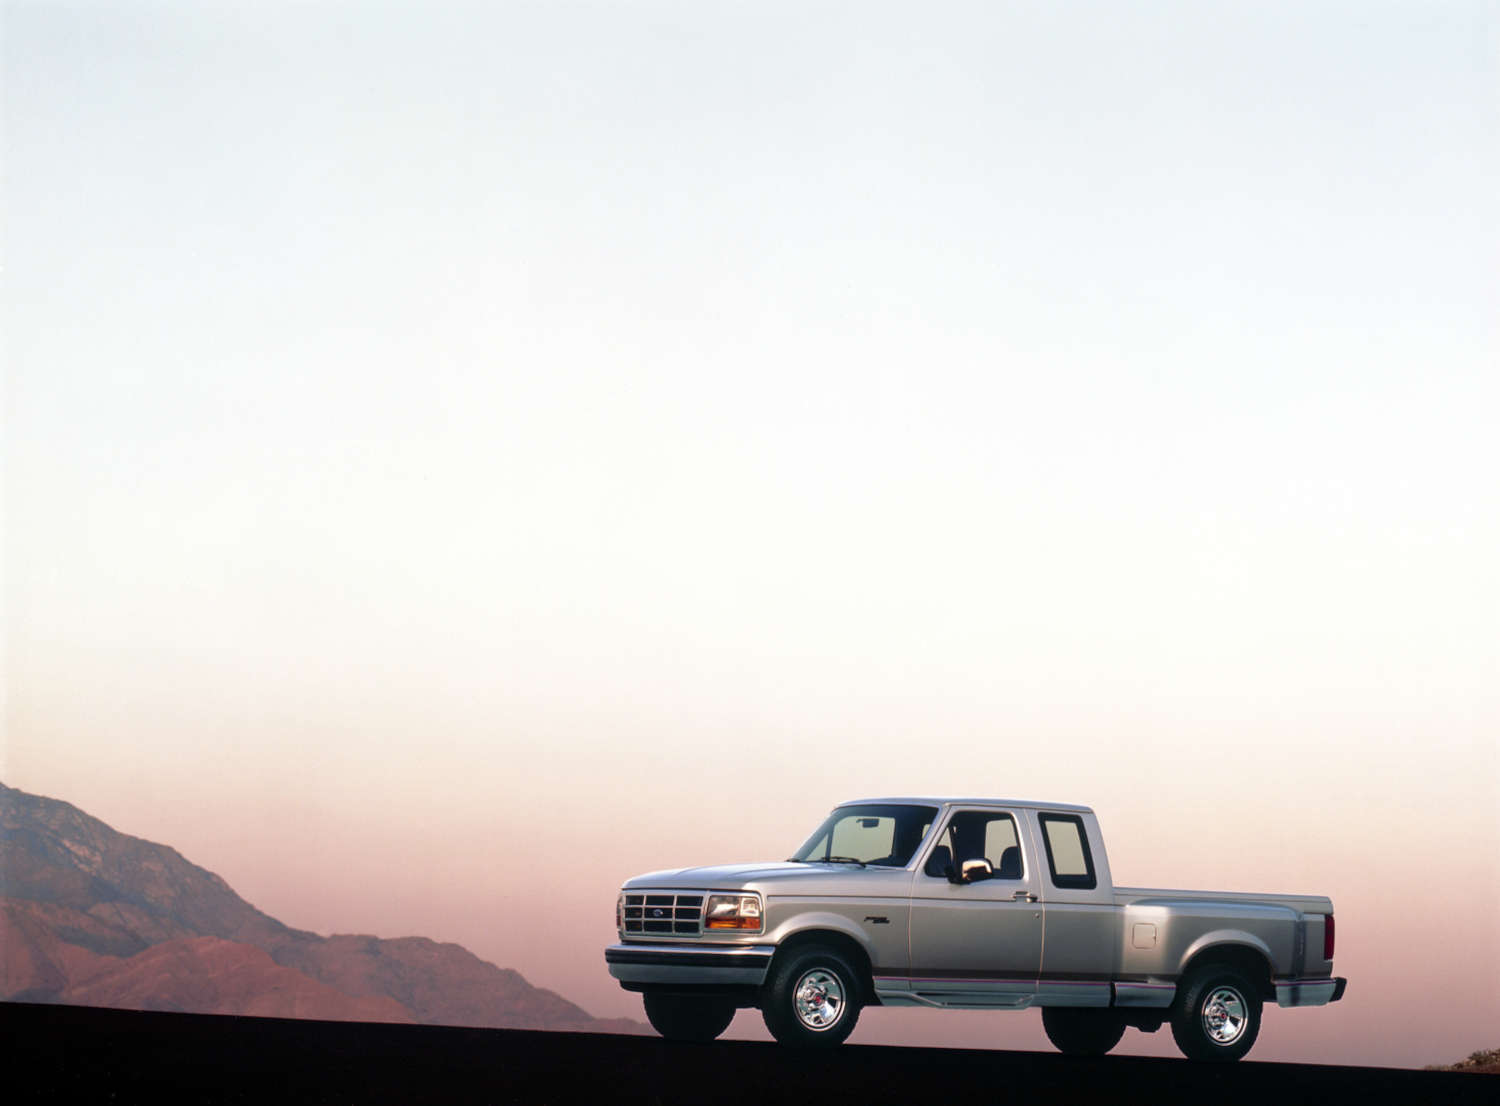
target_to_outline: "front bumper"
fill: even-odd
[[[742,945],[712,948],[699,944],[643,943],[614,944],[605,949],[605,958],[611,976],[624,983],[672,984],[690,986],[709,985],[760,986],[764,981],[775,951],[775,945]]]
[[[1343,997],[1347,982],[1344,977],[1278,980],[1274,983],[1278,1007],[1316,1006],[1338,1001]]]

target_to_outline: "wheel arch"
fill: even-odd
[[[1248,934],[1209,934],[1190,949],[1179,976],[1178,995],[1182,995],[1185,982],[1206,966],[1213,965],[1237,971],[1254,987],[1262,1002],[1275,1002],[1276,993],[1272,978],[1270,953],[1263,943]]]
[[[870,954],[861,941],[844,929],[820,926],[810,926],[796,931],[780,939],[766,978],[771,979],[779,964],[792,954],[813,946],[827,947],[845,956],[857,974],[862,1005],[878,1005],[879,1001],[874,992],[872,963]]]

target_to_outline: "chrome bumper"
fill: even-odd
[[[1322,1005],[1340,1000],[1343,996],[1347,982],[1343,977],[1279,980],[1274,983],[1278,1007],[1294,1007]]]
[[[702,944],[630,943],[606,947],[605,957],[610,975],[623,983],[639,983],[695,985],[713,984],[758,986],[763,983],[775,951],[775,945],[706,947]]]

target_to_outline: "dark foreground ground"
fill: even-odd
[[[1500,1080],[1463,1073],[1241,1062],[1227,1067],[1131,1056],[1081,1060],[1043,1053],[926,1049],[847,1045],[828,1053],[801,1053],[748,1041],[684,1046],[644,1037],[382,1025],[116,1011],[0,1002],[0,1036],[5,1060],[0,1095],[6,1102],[111,1103],[457,1103],[755,1103],[867,1104],[1192,1102],[1196,1104],[1311,1102],[1495,1103]]]

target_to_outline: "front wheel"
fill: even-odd
[[[860,1012],[860,978],[844,957],[832,949],[812,946],[791,954],[774,966],[762,1000],[762,1013],[765,1024],[777,1041],[783,1044],[806,1047],[834,1046],[846,1039],[853,1030]]]
[[[1186,983],[1172,1012],[1171,1022],[1173,1036],[1180,1050],[1190,1059],[1225,1062],[1238,1060],[1250,1050],[1258,1034],[1263,1002],[1255,989],[1243,976],[1231,969],[1211,966],[1194,974]]]
[[[732,1002],[703,997],[662,994],[648,992],[643,996],[646,1017],[661,1036],[670,1040],[693,1042],[707,1042],[716,1039],[729,1025],[735,1016],[736,1008]]]
[[[1126,1027],[1123,1018],[1115,1011],[1083,1008],[1043,1007],[1042,1012],[1043,1027],[1049,1040],[1063,1054],[1077,1056],[1101,1056],[1109,1052],[1122,1038]]]

